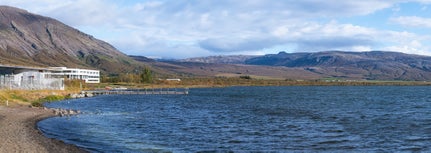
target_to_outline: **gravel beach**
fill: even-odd
[[[4,106],[0,106],[0,152],[35,152],[39,153],[52,152],[60,152],[64,153],[71,152],[76,153],[83,152],[87,152],[77,147],[72,145],[66,144],[61,141],[44,137],[42,133],[36,128],[36,123],[41,120],[50,117],[55,116],[52,110],[45,110],[41,108],[30,108],[27,106],[12,106],[8,107]]]

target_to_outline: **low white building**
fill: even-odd
[[[0,89],[23,89],[27,90],[42,89],[51,89],[64,90],[64,80],[72,80],[74,79],[83,80],[87,83],[100,83],[100,73],[98,70],[94,70],[71,68],[61,67],[41,68],[14,66],[0,65]]]
[[[51,71],[47,69],[41,68],[35,68],[15,66],[8,66],[0,65],[0,89],[15,89],[32,90],[45,89],[64,90],[64,78],[55,78],[51,77]]]
[[[52,67],[48,69],[51,69],[52,71],[51,72],[54,77],[63,77],[67,79],[73,80],[75,79],[84,80],[86,84],[87,83],[100,83],[100,71],[96,70],[82,69],[73,68],[59,67]]]

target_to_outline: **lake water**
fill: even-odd
[[[49,137],[59,139],[86,149],[92,152],[177,152],[181,153],[200,152],[416,152],[431,152],[431,87],[421,86],[290,86],[288,87],[241,87],[190,89],[189,95],[112,95],[70,100],[46,104],[47,107],[74,109],[82,110],[82,114],[71,117],[57,117],[44,120],[38,123],[38,127]]]

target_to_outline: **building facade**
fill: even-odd
[[[87,83],[100,83],[100,72],[97,70],[80,69],[72,68],[74,69],[63,67],[39,68],[24,67],[16,66],[10,66],[0,65],[0,89],[13,89],[34,90],[43,89],[64,90],[64,80],[72,80],[76,79],[79,80],[83,80]]]
[[[53,77],[60,78],[62,77],[71,80],[84,80],[86,84],[87,83],[100,83],[100,71],[96,70],[82,69],[73,68],[59,67],[51,67],[51,74]]]

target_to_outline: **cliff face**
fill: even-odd
[[[136,68],[139,64],[119,51],[109,44],[103,41],[97,39],[78,30],[68,26],[54,19],[30,13],[24,10],[7,6],[0,6],[0,64],[6,64],[32,66],[62,66],[73,67],[92,68],[99,69],[108,73],[117,73],[126,71],[130,71]]]

